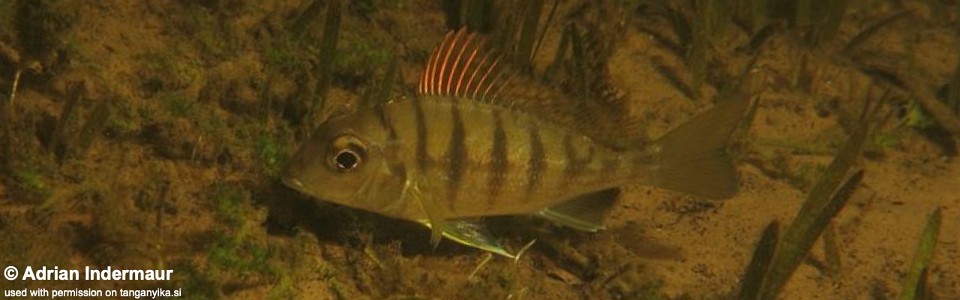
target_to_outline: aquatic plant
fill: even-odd
[[[825,1],[828,3],[823,3],[819,1],[797,1],[798,7],[798,11],[803,10],[807,10],[814,13],[808,17],[810,22],[809,28],[806,33],[806,41],[813,46],[819,46],[829,42],[835,38],[848,6],[848,0],[837,0]],[[806,8],[799,8],[802,6],[806,6]]]
[[[938,207],[928,216],[927,223],[922,232],[911,264],[906,278],[903,283],[899,299],[905,300],[920,299],[930,299],[927,282],[928,268],[935,250],[942,220],[942,207]]]
[[[340,0],[327,1],[325,21],[320,45],[316,53],[318,58],[319,78],[317,83],[316,92],[318,94],[308,109],[307,120],[313,120],[325,107],[326,96],[333,79],[333,72],[337,56],[337,45],[340,34],[341,6]],[[314,122],[303,122],[308,130],[313,128]]]
[[[522,25],[518,28],[520,29],[514,60],[529,69],[532,69],[532,63],[536,53],[536,49],[539,45],[538,41],[541,41],[545,31],[549,28],[553,15],[552,11],[546,22],[541,23],[541,18],[544,8],[544,0],[536,0],[534,1],[526,1],[527,5],[524,7],[524,11],[522,19]],[[555,11],[557,4],[556,0],[553,6]]]
[[[586,46],[584,40],[584,36],[575,24],[570,24],[565,28],[552,63],[544,73],[544,77],[548,80],[559,81],[567,83],[565,87],[568,93],[573,95],[577,99],[589,99],[591,95],[591,91],[590,86],[591,78],[588,78],[588,59],[586,56]]]
[[[960,115],[960,63],[958,63],[953,74],[950,78],[948,82],[945,87],[943,100],[947,106],[951,108],[956,115]]]
[[[83,156],[96,139],[100,137],[112,118],[111,100],[99,100],[81,123],[79,114],[83,107],[81,102],[85,102],[85,92],[82,83],[72,83],[68,89],[69,96],[62,108],[62,112],[53,128],[49,131],[46,146],[46,150],[54,155],[58,163],[62,164],[65,158],[75,158]]]
[[[935,91],[920,80],[923,76],[919,75],[916,68],[903,62],[879,59],[874,57],[865,56],[853,59],[852,65],[866,75],[887,86],[894,94],[910,100],[921,108],[923,113],[913,116],[916,121],[922,121],[928,116],[953,137],[960,136],[960,115],[955,114],[951,108],[941,100],[937,99]]]
[[[374,83],[369,86],[363,91],[362,100],[364,106],[371,106],[389,101],[391,94],[400,78],[398,78],[399,74],[399,67],[395,57],[389,61],[391,61],[386,70],[381,76],[378,76]]]
[[[14,15],[20,46],[24,53],[32,56],[36,59],[60,49],[63,32],[74,24],[79,17],[76,11],[62,8],[63,4],[55,1],[29,1],[27,2],[19,2],[15,5],[17,9]]]
[[[842,54],[849,55],[858,47],[866,41],[873,37],[883,29],[889,26],[895,22],[911,15],[909,11],[903,11],[889,16],[876,22],[865,28],[849,39],[849,40],[841,51]]]
[[[864,175],[863,170],[855,171],[848,175],[856,159],[860,154],[870,128],[870,117],[874,115],[879,105],[870,106],[871,101],[864,101],[864,106],[857,126],[846,143],[838,151],[834,159],[823,173],[809,194],[802,207],[781,238],[778,232],[776,220],[766,227],[744,276],[739,299],[775,299],[798,266],[807,256],[814,243],[829,225],[833,217],[841,210]]]
[[[699,91],[707,76],[707,67],[712,57],[711,48],[717,36],[721,36],[727,24],[731,23],[730,15],[732,10],[731,1],[716,1],[702,0],[700,1],[693,1],[693,16],[690,22],[690,40],[686,47],[685,57],[692,74],[692,82],[691,84],[694,95],[699,96]]]
[[[496,20],[494,5],[496,1],[475,1],[453,0],[444,0],[442,4],[446,20],[447,29],[451,30],[455,30],[465,26],[474,32],[489,33],[492,29],[494,20]]]

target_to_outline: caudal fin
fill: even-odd
[[[707,198],[720,199],[730,198],[737,193],[737,176],[731,160],[725,149],[731,135],[738,125],[741,118],[750,102],[738,99],[730,99],[721,103],[668,133],[654,144],[654,160],[657,165],[657,173],[652,176],[652,185]]]

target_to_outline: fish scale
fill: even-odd
[[[426,95],[415,100],[390,103],[384,109],[397,131],[402,144],[395,148],[407,166],[418,166],[421,175],[430,188],[428,193],[445,196],[438,199],[447,209],[445,216],[453,218],[524,213],[562,200],[561,196],[615,186],[630,178],[611,181],[609,174],[604,176],[603,159],[627,159],[623,154],[599,145],[587,137],[573,133],[562,127],[547,123],[525,113],[512,111],[485,102]],[[452,145],[466,145],[464,156],[453,155]],[[456,115],[464,125],[462,135],[455,134]],[[416,112],[418,106],[423,112],[421,119]],[[425,132],[418,132],[415,128],[426,128]],[[462,172],[457,178],[450,175]],[[498,153],[504,157],[498,159]]]

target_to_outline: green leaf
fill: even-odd
[[[935,250],[938,235],[942,218],[942,208],[938,207],[929,216],[916,250],[911,268],[906,280],[904,281],[902,290],[899,299],[905,300],[914,299],[923,299],[926,273],[927,268]]]

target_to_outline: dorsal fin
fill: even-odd
[[[417,90],[417,95],[429,95],[462,97],[482,101],[507,108],[533,114],[543,119],[557,123],[591,137],[602,143],[615,148],[625,148],[629,146],[635,146],[639,133],[646,133],[643,125],[634,118],[627,116],[623,105],[612,105],[614,100],[602,101],[593,98],[583,99],[574,99],[552,87],[531,76],[516,72],[509,63],[502,59],[500,54],[486,42],[486,37],[462,29],[448,33],[441,44],[434,49],[421,75]],[[597,122],[597,120],[606,120],[609,122]]]
[[[501,57],[487,46],[484,38],[474,33],[468,33],[465,27],[455,32],[451,32],[446,35],[442,43],[435,48],[425,67],[418,86],[418,95],[439,95],[463,97],[492,101],[503,89],[509,78],[507,72],[502,72]]]

